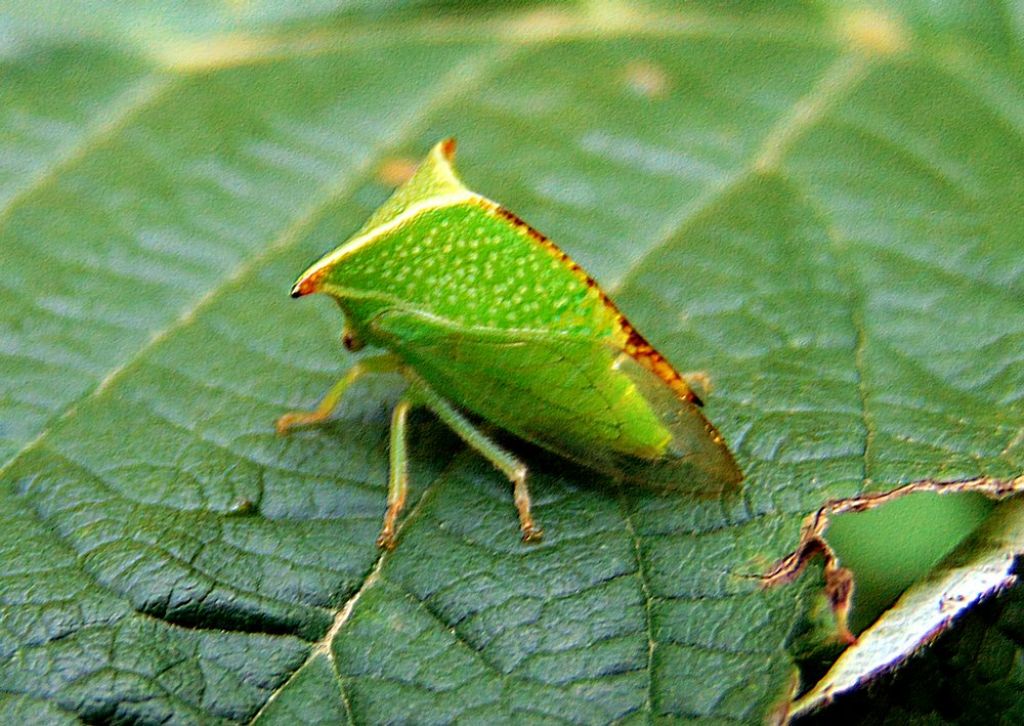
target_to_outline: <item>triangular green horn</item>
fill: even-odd
[[[361,235],[396,218],[410,207],[434,198],[468,191],[456,174],[452,164],[456,146],[455,138],[447,138],[437,143],[412,177],[401,186],[395,192],[369,219],[356,235]]]

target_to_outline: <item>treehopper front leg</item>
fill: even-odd
[[[365,358],[357,363],[335,384],[330,388],[316,408],[310,411],[293,411],[280,416],[276,422],[276,429],[279,434],[284,434],[294,428],[319,423],[327,419],[340,403],[345,393],[352,384],[367,374],[374,373],[394,372],[400,369],[400,362],[397,357],[388,354]]]

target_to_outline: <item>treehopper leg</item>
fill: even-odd
[[[275,423],[278,434],[284,434],[293,428],[319,423],[328,418],[341,401],[348,388],[355,382],[366,374],[373,373],[394,372],[400,368],[400,361],[393,355],[380,355],[363,359],[357,363],[336,383],[330,388],[316,408],[311,411],[293,411],[280,416]]]
[[[502,448],[478,429],[463,415],[424,382],[410,376],[410,381],[419,400],[432,411],[462,439],[508,477],[513,484],[514,501],[518,512],[523,542],[536,542],[542,538],[543,532],[534,522],[531,512],[531,501],[526,482],[527,468],[524,463]]]
[[[394,539],[397,519],[406,502],[408,487],[408,461],[406,445],[407,417],[412,404],[408,399],[402,399],[395,407],[392,413],[390,436],[390,465],[387,507],[381,532],[377,540],[377,545],[382,548],[393,549],[395,545]]]

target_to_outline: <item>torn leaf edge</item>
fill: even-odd
[[[793,582],[820,553],[824,560],[825,592],[836,618],[838,637],[849,645],[826,675],[800,699],[788,703],[789,708],[779,710],[777,723],[788,723],[795,717],[827,705],[838,695],[894,669],[948,628],[953,621],[967,607],[944,619],[911,649],[899,655],[883,667],[865,674],[863,678],[841,690],[822,690],[822,684],[828,681],[843,658],[856,646],[858,639],[848,629],[848,616],[855,585],[852,572],[843,566],[824,536],[833,515],[867,511],[907,495],[926,492],[941,494],[979,493],[998,501],[1024,492],[1024,474],[1010,479],[986,477],[945,481],[926,479],[900,486],[888,491],[871,493],[830,501],[804,519],[798,544],[793,551],[776,562],[761,578],[762,587],[768,588]],[[1000,583],[979,594],[976,602],[1012,585],[1017,580],[1015,575],[1007,574]],[[862,634],[867,636],[884,617],[885,613]]]

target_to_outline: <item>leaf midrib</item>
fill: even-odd
[[[113,98],[105,118],[86,124],[79,139],[58,149],[51,159],[29,176],[25,184],[0,204],[0,232],[13,210],[37,193],[56,181],[59,176],[77,165],[120,133],[145,110],[163,99],[183,77],[170,75],[157,71],[149,71],[131,83]]]

